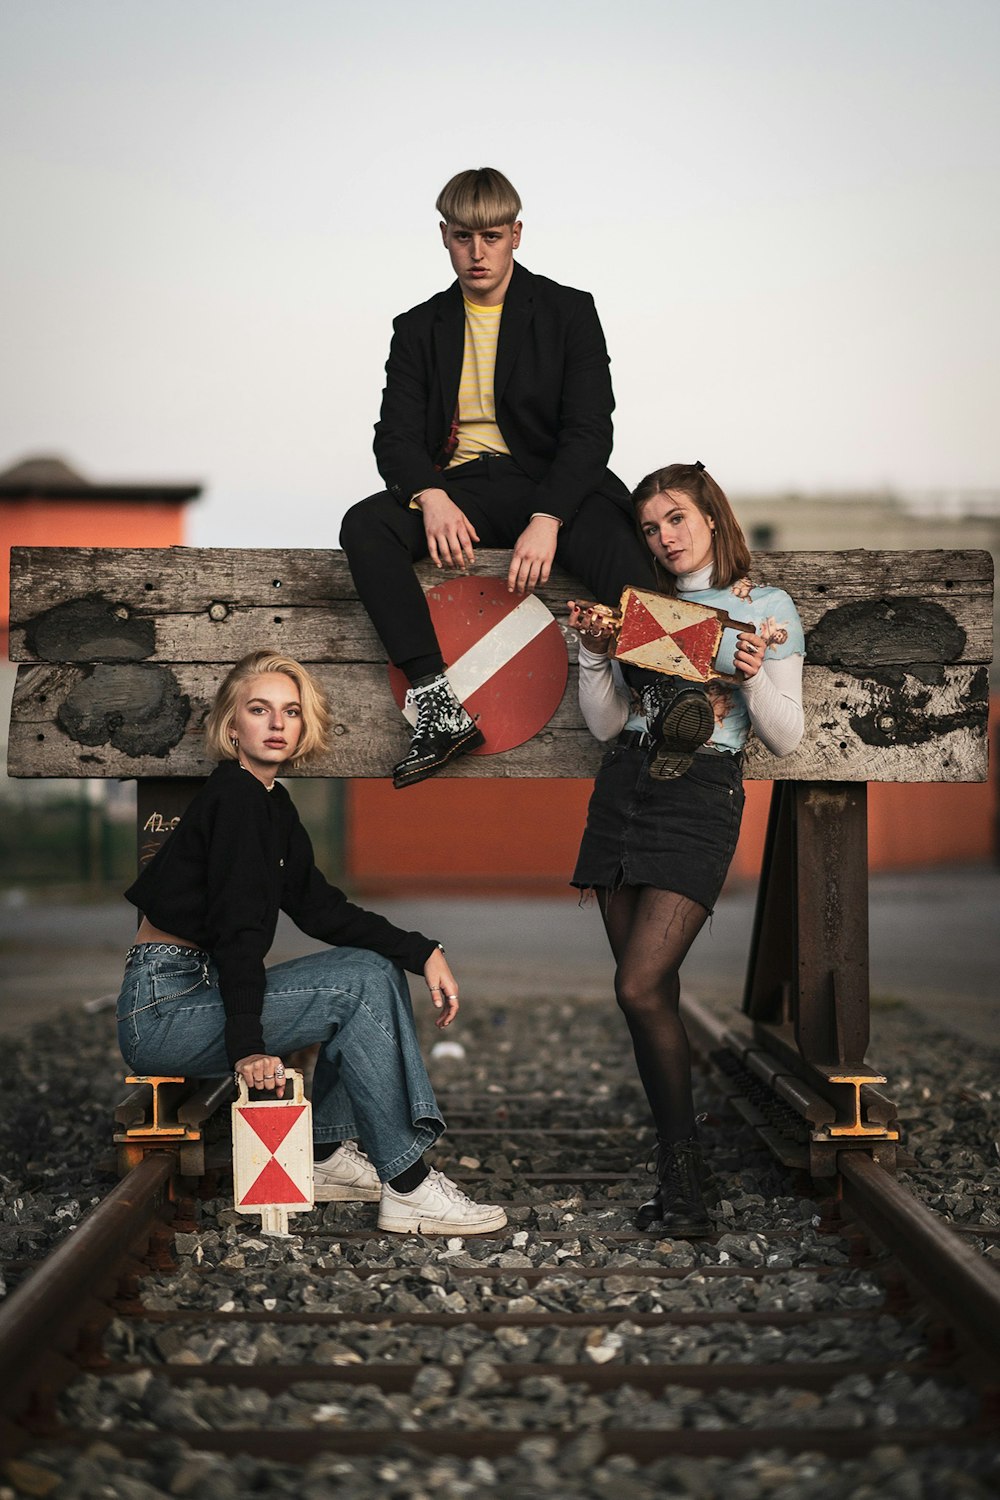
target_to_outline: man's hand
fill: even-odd
[[[430,558],[438,568],[448,566],[456,568],[474,565],[473,543],[479,543],[478,534],[466,516],[443,489],[429,489],[421,493],[418,501],[423,517]]]
[[[538,585],[548,581],[557,546],[559,522],[555,517],[535,515],[518,539],[513,551],[508,575],[507,586],[509,592],[530,593]]]

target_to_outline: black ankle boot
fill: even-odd
[[[649,763],[649,775],[655,779],[672,779],[684,774],[689,767],[698,748],[709,740],[715,728],[715,718],[706,692],[683,679],[664,677],[661,682],[647,685],[641,690],[641,702],[655,746]]]
[[[393,769],[393,783],[396,788],[401,788],[427,779],[454,758],[483,744],[484,738],[476,723],[460,703],[443,673],[414,682],[407,694],[407,703],[417,709],[417,722],[407,755]]]
[[[705,1206],[705,1188],[708,1176],[700,1143],[695,1139],[673,1142],[657,1141],[657,1188],[652,1197],[637,1210],[636,1225],[644,1230],[655,1224],[664,1232],[687,1238],[709,1235],[714,1231]]]

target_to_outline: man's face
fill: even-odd
[[[446,223],[441,224],[442,239],[465,296],[470,302],[482,305],[496,305],[502,302],[512,274],[513,253],[520,243],[521,226],[519,222],[478,230]]]

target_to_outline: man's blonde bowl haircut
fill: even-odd
[[[231,742],[230,733],[242,688],[256,677],[274,673],[284,674],[293,681],[298,691],[302,713],[302,733],[295,753],[286,764],[292,766],[302,763],[322,753],[328,746],[331,718],[324,693],[307,669],[294,659],[272,650],[259,650],[245,656],[233,666],[221,685],[205,722],[205,742],[208,753],[218,760],[238,759],[238,752]]]
[[[436,202],[436,208],[442,219],[449,225],[477,231],[515,223],[521,211],[521,200],[509,180],[497,169],[485,167],[477,169],[468,169],[455,175],[442,190]]]

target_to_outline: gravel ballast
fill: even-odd
[[[927,1355],[916,1319],[888,1310],[876,1267],[850,1263],[848,1242],[825,1233],[820,1189],[780,1169],[704,1077],[697,1084],[705,1137],[720,1189],[717,1242],[699,1243],[631,1234],[631,1210],[649,1182],[642,1169],[652,1139],[622,1024],[612,1006],[540,998],[467,1007],[454,1034],[466,1055],[430,1059],[452,1125],[434,1159],[477,1197],[518,1205],[500,1238],[430,1240],[377,1234],[375,1205],[325,1205],[292,1221],[292,1237],[275,1242],[222,1198],[201,1204],[198,1227],[175,1235],[176,1269],[146,1279],[142,1299],[149,1309],[182,1307],[191,1317],[182,1325],[116,1319],[106,1332],[105,1352],[111,1361],[266,1366],[299,1361],[325,1367],[324,1376],[271,1396],[251,1386],[172,1385],[154,1371],[81,1378],[60,1397],[63,1418],[103,1434],[85,1453],[43,1444],[12,1463],[0,1493],[82,1500],[98,1497],[293,1495],[445,1500],[461,1496],[653,1497],[959,1497],[991,1494],[999,1472],[996,1450],[941,1447],[908,1453],[891,1441],[891,1428],[947,1427],[969,1420],[970,1398],[960,1385],[904,1369]],[[5,1263],[40,1259],[113,1184],[110,1115],[124,1089],[110,1015],[71,1014],[8,1046],[20,1087],[0,1095],[0,1258]],[[1000,1105],[996,1053],[978,1052],[898,1005],[876,1013],[870,1061],[885,1070],[916,1165],[899,1176],[919,1198],[960,1225],[983,1229],[967,1241],[993,1260],[1000,1244]],[[741,1460],[664,1458],[650,1464],[601,1454],[601,1431],[618,1426],[659,1431],[798,1426],[887,1429],[887,1443],[858,1462],[773,1449]],[[672,1385],[653,1392],[624,1384],[604,1391],[555,1376],[520,1378],[504,1365],[671,1366],[763,1362],[788,1365],[788,1384],[754,1392]],[[518,1453],[502,1458],[435,1458],[406,1451],[406,1432],[456,1426],[471,1432],[525,1431]],[[428,1313],[603,1312],[615,1314],[602,1327],[422,1327],[405,1319]],[[287,1426],[288,1462],[223,1458],[197,1449],[198,1430]],[[379,1458],[325,1456],[295,1464],[295,1431],[388,1428],[397,1435]],[[905,1364],[883,1377],[847,1376],[820,1393],[795,1387],[794,1363],[846,1359]],[[336,1380],[338,1367],[386,1362],[423,1365],[409,1393]],[[306,1327],[241,1323],[238,1314],[260,1310],[341,1313],[344,1322]],[[113,1446],[119,1423],[150,1431],[144,1459],[124,1458]],[[710,1325],[631,1322],[639,1314],[687,1315],[711,1310],[733,1316]],[[738,1314],[808,1311],[817,1321],[781,1326],[739,1323]],[[165,1415],[192,1435],[191,1444],[154,1432]],[[351,1314],[392,1313],[392,1326],[349,1322]],[[592,1132],[605,1126],[609,1136],[547,1135],[542,1129]],[[205,1310],[228,1314],[225,1323],[198,1323]],[[574,1183],[581,1168],[607,1179]],[[428,1053],[440,1036],[425,1026]]]

